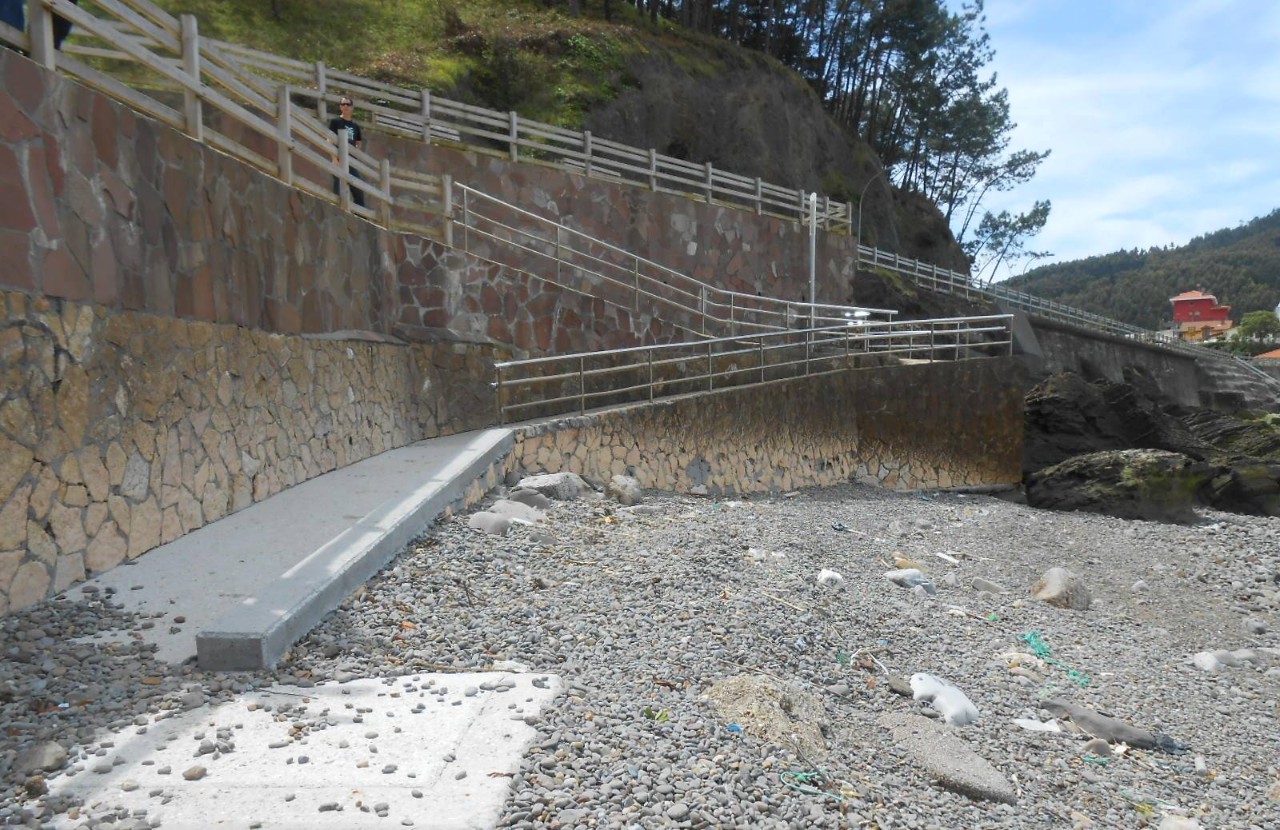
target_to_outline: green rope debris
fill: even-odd
[[[837,802],[842,802],[846,800],[845,792],[852,792],[852,787],[846,782],[833,779],[822,769],[812,771],[791,771],[783,772],[780,777],[785,786],[790,789],[803,794],[829,797]]]
[[[1073,668],[1052,656],[1052,651],[1044,641],[1039,631],[1033,630],[1025,633],[1022,637],[1035,655],[1047,663],[1064,669],[1070,679],[1082,687],[1089,685],[1090,679],[1088,675]]]

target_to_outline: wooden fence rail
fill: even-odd
[[[429,92],[386,84],[331,69],[321,62],[309,63],[260,52],[246,46],[218,41],[218,48],[239,61],[242,71],[290,85],[295,95],[312,98],[319,118],[326,118],[329,105],[343,95],[359,99],[360,108],[369,112],[376,127],[428,141],[444,140],[505,151],[512,161],[524,160],[555,164],[591,176],[626,181],[655,191],[699,198],[710,203],[725,204],[791,220],[808,221],[807,193],[716,169],[712,164],[691,162],[594,136],[588,131],[576,131],[498,111],[433,96]],[[853,235],[850,206],[822,197],[817,217],[820,228]]]
[[[345,133],[334,134],[312,109],[296,106],[291,87],[243,70],[243,61],[216,42],[200,36],[194,16],[173,17],[148,0],[95,0],[92,10],[64,0],[28,0],[28,30],[25,34],[6,26],[0,28],[0,39],[26,50],[43,67],[65,73],[198,140],[310,194],[337,203],[366,219],[433,238],[442,237],[447,180],[395,167],[347,144]],[[63,51],[54,51],[51,34],[54,13],[72,22],[79,37]],[[183,101],[179,111],[153,92],[180,92]],[[365,205],[353,203],[356,189],[364,195]]]

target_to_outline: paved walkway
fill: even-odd
[[[50,782],[51,792],[75,796],[85,806],[58,826],[80,827],[85,819],[141,810],[167,828],[254,827],[270,830],[412,826],[457,830],[492,827],[501,814],[511,773],[518,770],[539,712],[562,689],[559,677],[527,673],[512,671],[371,678],[304,688],[275,686],[182,713],[156,712],[117,734],[101,736],[109,754]],[[107,641],[139,636],[158,645],[157,657],[174,665],[198,659],[202,668],[266,668],[359,585],[387,563],[512,446],[510,430],[486,430],[425,441],[370,458],[299,485],[202,528],[86,583],[101,590],[111,588],[126,610],[160,615],[151,629],[103,633],[93,639]]]

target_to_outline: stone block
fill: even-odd
[[[31,451],[0,433],[0,503],[4,503],[31,471],[34,455]]]
[[[0,550],[18,549],[26,544],[29,501],[32,486],[28,484],[18,487],[0,509]]]
[[[114,522],[109,522],[102,527],[89,544],[84,557],[84,566],[89,572],[100,573],[111,569],[125,560],[128,549],[128,542],[120,532]]]
[[[60,557],[56,561],[52,586],[52,592],[56,594],[64,591],[73,584],[84,581],[86,574],[83,555],[78,553]]]
[[[51,579],[48,567],[40,562],[28,561],[19,568],[10,585],[8,593],[9,610],[14,611],[31,606],[45,599],[48,595]]]
[[[27,527],[27,538],[26,545],[27,549],[35,558],[48,564],[53,564],[58,556],[58,549],[52,538],[47,534],[42,526],[34,522],[29,521]]]

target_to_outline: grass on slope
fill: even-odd
[[[628,84],[623,59],[628,52],[641,47],[631,27],[651,28],[630,6],[616,2],[612,23],[604,23],[594,2],[583,16],[574,18],[559,4],[549,9],[537,0],[156,0],[171,13],[193,13],[198,19],[202,33],[300,60],[323,60],[331,67],[407,87],[425,87],[448,97],[501,110],[516,109],[530,118],[576,127],[592,101],[612,98]]]

